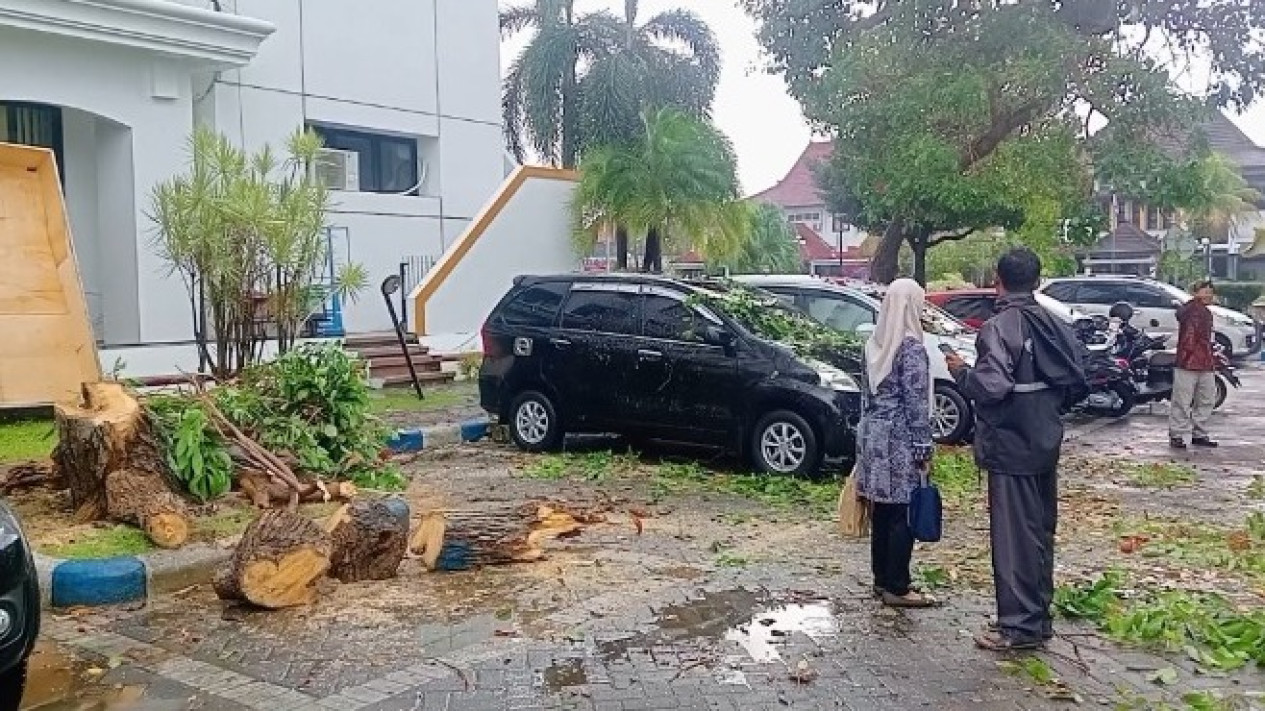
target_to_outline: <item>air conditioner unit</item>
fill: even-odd
[[[359,154],[355,152],[332,149],[321,149],[317,154],[313,167],[313,178],[331,190],[355,192],[360,191],[359,164]]]

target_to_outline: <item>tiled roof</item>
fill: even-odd
[[[798,239],[801,257],[802,261],[806,262],[830,260],[837,260],[839,256],[838,250],[827,243],[823,237],[809,226],[797,223],[793,225]]]
[[[820,205],[824,203],[819,191],[813,167],[829,158],[833,150],[833,143],[826,141],[815,141],[809,143],[801,155],[784,178],[772,187],[752,197],[784,208],[803,207]]]
[[[1161,252],[1161,245],[1159,240],[1129,222],[1123,222],[1118,225],[1113,234],[1105,237],[1090,250],[1093,254],[1133,254],[1138,253],[1151,254]]]

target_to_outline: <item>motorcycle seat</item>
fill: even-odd
[[[1177,360],[1176,353],[1171,351],[1159,351],[1152,354],[1148,365],[1154,367],[1175,367]]]

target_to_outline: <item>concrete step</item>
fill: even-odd
[[[391,331],[350,334],[342,340],[344,347],[350,350],[357,350],[381,347],[399,347],[396,334]],[[417,344],[419,339],[413,334],[406,334],[405,339],[407,343]]]
[[[402,357],[402,350],[398,343],[393,343],[389,346],[379,346],[349,349],[356,353],[364,360],[373,360],[384,357]],[[414,358],[420,358],[429,357],[429,349],[425,346],[418,344],[409,344],[408,351]]]
[[[418,379],[424,386],[452,382],[456,374],[445,372],[432,372],[424,373],[418,372]],[[384,377],[374,375],[372,379],[381,381],[384,387],[394,388],[403,387],[412,387],[412,382],[411,378],[407,372],[401,375],[395,375]]]
[[[408,364],[401,359],[397,362],[384,364],[375,362],[369,366],[368,373],[371,378],[385,377],[391,375],[408,375]],[[441,363],[437,360],[435,361],[421,363],[414,361],[414,368],[419,374],[441,372]]]

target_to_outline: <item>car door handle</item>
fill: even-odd
[[[652,350],[642,349],[637,351],[638,359],[644,361],[657,361],[663,358],[662,352]]]
[[[571,346],[573,344],[570,340],[563,338],[551,338],[549,342],[555,347],[564,348]]]

